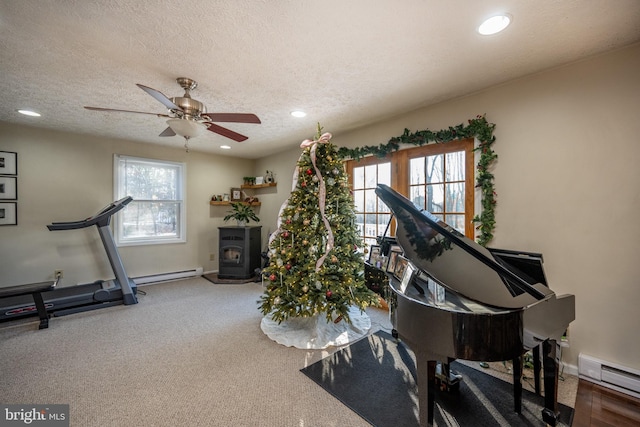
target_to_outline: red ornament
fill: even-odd
[[[288,263],[285,265],[286,270],[290,270],[292,267],[292,265]]]
[[[275,274],[271,274],[269,277],[269,278],[271,281],[275,281],[276,279],[276,278]]]
[[[306,173],[308,174],[306,175],[311,175],[313,174],[313,170],[311,169],[307,169]]]
[[[329,298],[331,298],[332,294],[332,291],[330,290],[329,289],[326,293],[326,297]]]
[[[286,238],[289,236],[289,233],[286,231],[284,231],[282,235],[285,239]]]
[[[306,182],[304,181],[302,182],[301,183],[301,187],[306,187]]]

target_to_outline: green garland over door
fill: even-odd
[[[417,146],[421,146],[431,143],[445,143],[461,139],[478,138],[479,145],[475,150],[481,152],[476,171],[476,188],[480,188],[482,196],[481,204],[482,208],[481,213],[475,216],[473,220],[479,233],[476,241],[484,246],[492,240],[495,227],[495,217],[496,195],[493,182],[494,176],[489,170],[498,155],[491,149],[496,137],[492,134],[496,124],[487,122],[484,116],[479,115],[469,120],[467,124],[460,124],[435,132],[428,129],[411,133],[409,129],[405,129],[401,136],[391,138],[387,143],[376,146],[364,146],[351,149],[343,147],[337,151],[341,158],[358,160],[369,155],[373,155],[382,158],[395,151],[399,150],[402,144]]]

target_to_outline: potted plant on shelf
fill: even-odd
[[[236,220],[239,227],[243,227],[252,220],[259,223],[260,219],[256,215],[251,204],[247,204],[239,202],[231,203],[232,208],[224,218],[224,222],[232,219]]]

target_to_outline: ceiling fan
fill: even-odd
[[[245,113],[207,113],[205,105],[191,97],[190,92],[197,87],[197,82],[189,78],[181,77],[176,79],[177,83],[186,91],[182,97],[169,98],[157,90],[140,84],[136,85],[164,105],[168,110],[168,114],[164,114],[106,108],[85,106],[84,108],[89,110],[113,112],[122,112],[153,115],[168,118],[167,123],[168,127],[158,136],[166,137],[178,135],[184,137],[187,142],[191,138],[199,135],[206,130],[213,132],[238,142],[248,139],[248,137],[216,124],[214,122],[246,123],[261,124],[260,120],[255,114]]]

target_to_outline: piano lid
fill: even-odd
[[[375,192],[392,211],[397,221],[396,237],[406,256],[415,266],[429,274],[444,286],[472,300],[495,307],[513,309],[525,307],[554,294],[550,289],[530,277],[509,263],[497,261],[490,251],[460,233],[428,212],[419,210],[410,200],[384,184],[378,184]]]

